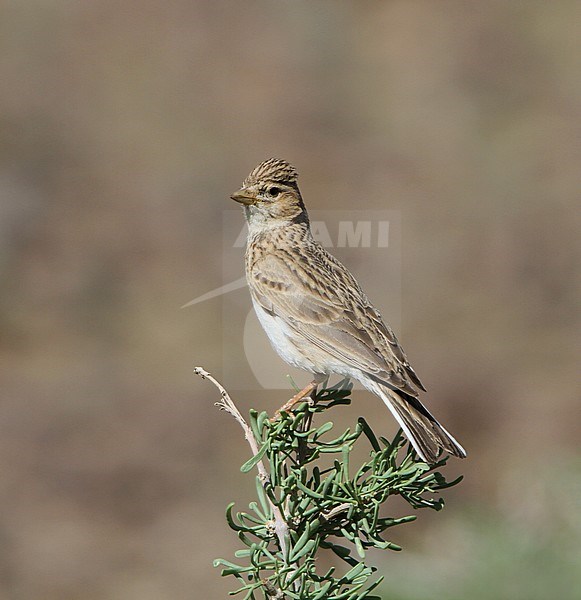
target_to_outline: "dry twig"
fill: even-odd
[[[201,367],[195,367],[193,372],[197,375],[212,382],[219,391],[221,395],[221,400],[215,403],[216,406],[232,415],[240,425],[255,457],[259,451],[258,443],[253,433],[251,428],[245,420],[225,389],[211,374]],[[274,518],[274,529],[282,552],[284,557],[288,557],[288,546],[289,532],[287,522],[280,508],[273,503],[267,493],[267,497],[273,512]],[[261,459],[257,464],[260,479],[264,487],[270,478],[262,460]]]

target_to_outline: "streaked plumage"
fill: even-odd
[[[242,188],[231,197],[243,204],[249,228],[246,256],[246,274],[255,311],[273,346],[287,363],[317,375],[338,374],[356,379],[385,402],[422,458],[433,464],[441,449],[459,457],[465,457],[465,451],[418,400],[419,391],[425,389],[409,362],[394,333],[382,319],[349,271],[312,238],[308,217],[297,184],[298,173],[290,164],[280,159],[269,159],[256,167],[245,180]]]

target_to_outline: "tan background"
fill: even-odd
[[[393,600],[581,598],[581,488],[579,351],[581,103],[580,2],[573,1],[459,1],[309,2],[8,0],[0,9],[0,318],[2,381],[0,424],[0,597],[12,600],[177,600],[223,597],[234,586],[210,566],[214,556],[231,557],[237,545],[222,516],[230,499],[242,506],[252,497],[253,483],[237,470],[248,453],[236,425],[214,409],[215,389],[191,374],[194,363],[221,374],[221,304],[217,300],[180,312],[179,305],[221,284],[221,214],[230,194],[258,161],[275,154],[296,163],[308,204],[318,209],[366,207],[402,211],[402,340],[430,392],[430,405],[470,450],[469,460],[451,465],[448,473],[465,473],[465,483],[447,494],[448,508],[392,533],[406,550],[373,556],[387,577],[383,594]],[[281,393],[238,394],[241,407],[273,408]],[[390,435],[395,427],[378,402],[358,404]],[[336,415],[347,424],[359,414],[357,406]]]

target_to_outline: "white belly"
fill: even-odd
[[[257,316],[273,347],[282,359],[289,364],[295,367],[314,373],[321,372],[317,369],[312,361],[308,358],[308,354],[300,349],[300,342],[297,336],[281,318],[267,313],[253,298],[253,305]]]

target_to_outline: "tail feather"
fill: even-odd
[[[417,452],[422,459],[431,464],[436,462],[441,451],[445,451],[456,457],[463,458],[467,456],[464,449],[454,438],[431,414],[417,398],[393,390],[373,381],[365,381],[364,385],[383,400],[394,416]]]

